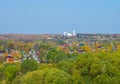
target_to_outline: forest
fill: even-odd
[[[66,39],[68,40],[64,40],[50,41],[52,40],[46,41],[45,40],[39,41],[37,40],[33,42],[29,41],[24,41],[26,42],[20,41],[11,41],[13,40],[0,41],[0,84],[120,84],[120,45],[118,41],[108,42],[91,42],[93,43],[85,42],[80,42],[74,39],[70,40]]]

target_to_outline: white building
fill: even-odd
[[[75,30],[73,30],[73,36],[76,36]]]
[[[69,37],[76,36],[75,30],[74,29],[72,33],[70,33],[64,32],[63,35]]]

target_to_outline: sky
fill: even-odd
[[[74,31],[75,29],[76,33],[120,33],[120,0],[0,0],[0,34],[12,33],[19,34],[19,33],[26,34],[55,34],[59,33],[68,32],[72,33],[73,29]]]

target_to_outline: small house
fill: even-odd
[[[14,62],[13,57],[11,56],[6,56],[5,59],[7,63],[11,63]]]

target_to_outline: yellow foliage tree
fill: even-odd
[[[5,57],[8,56],[8,52],[7,50],[4,54]]]
[[[12,55],[15,60],[19,60],[22,56],[20,52],[18,51],[14,51],[11,53],[11,57]]]
[[[84,47],[86,52],[91,52],[91,50],[90,46],[86,45]]]

